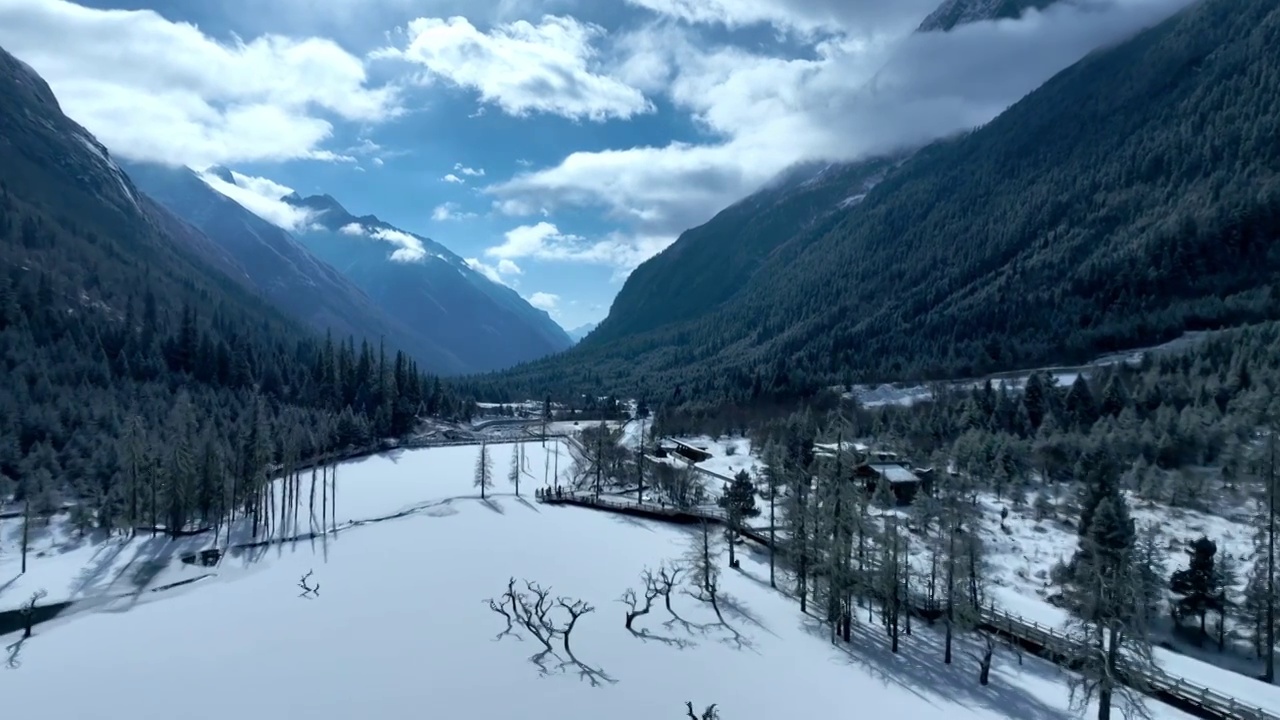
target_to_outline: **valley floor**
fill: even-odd
[[[1065,720],[1069,713],[1064,671],[1043,661],[998,650],[990,687],[978,686],[976,662],[962,651],[953,665],[943,666],[937,635],[920,626],[895,656],[878,626],[862,624],[851,649],[830,643],[826,628],[768,585],[767,559],[746,552],[741,571],[723,571],[725,625],[705,605],[682,593],[672,597],[678,621],[659,607],[626,630],[619,598],[645,568],[685,556],[693,538],[685,529],[575,508],[545,506],[515,495],[503,478],[490,499],[480,501],[471,480],[477,448],[453,447],[399,452],[344,464],[337,470],[338,530],[228,554],[217,568],[198,568],[176,561],[177,544],[155,539],[60,548],[56,529],[42,539],[45,555],[31,558],[30,572],[0,591],[0,603],[9,608],[40,584],[53,596],[85,599],[83,609],[38,626],[32,638],[6,635],[5,706],[38,709],[50,720],[117,714],[135,718],[309,717],[314,718],[460,716],[652,719],[682,717],[685,700],[699,708],[716,702],[726,720],[856,715],[959,719]],[[531,638],[499,637],[507,624],[484,600],[502,595],[510,577],[535,581],[594,606],[572,633],[572,657],[560,647],[538,667],[529,660],[541,647]],[[163,592],[140,592],[171,581],[210,573],[206,579]],[[7,578],[15,568],[9,525],[0,572]],[[153,579],[118,570],[140,562],[157,564]],[[1159,720],[1188,717],[1153,701],[1150,706]],[[543,462],[537,442],[525,447],[531,467]],[[493,465],[503,468],[509,456],[498,449]],[[310,519],[281,533],[309,531]]]

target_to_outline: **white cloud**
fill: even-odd
[[[523,274],[523,270],[518,265],[512,261],[504,258],[505,259],[500,260],[497,266],[498,272],[504,275],[518,275]]]
[[[250,176],[232,172],[232,177],[235,183],[230,183],[206,171],[198,173],[199,177],[212,188],[233,200],[254,214],[272,224],[291,232],[301,230],[311,225],[315,215],[306,208],[299,208],[282,201],[283,197],[291,193],[292,189],[266,178]]]
[[[483,177],[486,171],[482,168],[473,168],[465,166],[461,163],[455,163],[454,170],[466,176]]]
[[[461,211],[459,204],[454,202],[446,202],[434,208],[431,216],[434,221],[441,222],[470,219],[477,217],[477,213]]]
[[[604,73],[595,42],[605,34],[602,28],[567,17],[546,15],[535,24],[525,20],[502,24],[482,33],[465,17],[419,18],[410,22],[397,39],[404,45],[383,48],[370,55],[376,59],[398,59],[425,67],[424,81],[439,79],[476,92],[482,102],[493,104],[509,115],[524,116],[534,113],[548,113],[574,119],[601,121],[611,118],[628,118],[653,111],[654,107],[640,91]]]
[[[486,256],[508,260],[527,258],[542,260],[586,263],[614,267],[616,280],[620,279],[645,260],[664,249],[674,241],[674,236],[638,235],[614,232],[594,241],[580,236],[561,232],[555,224],[544,221],[536,224],[519,226],[505,233],[503,243],[485,250]]]
[[[492,282],[510,287],[514,287],[516,283],[506,279],[497,267],[485,263],[479,259],[474,257],[463,260],[470,268],[484,276]]]
[[[425,248],[419,239],[407,233],[393,229],[370,227],[355,223],[351,223],[340,228],[339,233],[355,237],[364,237],[374,240],[388,243],[396,248],[389,256],[392,261],[405,263],[418,262],[424,259],[427,253]]]
[[[634,0],[688,22],[722,22],[733,26],[777,20],[788,7],[813,22],[791,24],[791,29],[832,29],[809,41],[810,52],[798,57],[780,57],[707,41],[696,27],[659,22],[616,39],[613,71],[628,84],[665,97],[715,139],[711,141],[572,152],[554,166],[521,173],[487,188],[498,211],[519,217],[566,207],[601,209],[633,238],[667,238],[698,224],[794,164],[808,160],[850,160],[922,143],[985,123],[1057,72],[1093,49],[1117,41],[1187,5],[1192,0],[1100,0],[1085,7],[1062,3],[1042,13],[1031,11],[1020,20],[974,23],[947,33],[907,34],[937,3],[933,0],[879,13],[868,3],[819,0],[706,0]],[[851,22],[864,15],[866,27]]]
[[[452,183],[460,184],[465,183],[465,180],[452,173],[448,173],[440,179],[445,182]]]
[[[555,294],[543,292],[535,292],[527,298],[527,301],[536,308],[555,314],[559,307],[560,297]]]
[[[218,42],[192,24],[171,22],[154,11],[93,10],[63,0],[5,0],[0,3],[0,45],[30,64],[49,82],[65,111],[95,134],[113,152],[131,159],[202,166],[219,163],[307,158],[330,160],[350,158],[322,147],[333,131],[331,118],[374,123],[399,113],[396,90],[371,85],[362,61],[328,39],[267,35],[244,41]]]
[[[769,24],[780,30],[809,35],[821,33],[843,34],[850,28],[858,28],[863,32],[902,31],[916,24],[939,4],[940,0],[825,0],[626,0],[627,4],[646,9],[663,16],[690,24],[717,25],[736,29],[758,24]]]

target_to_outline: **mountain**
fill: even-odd
[[[495,391],[538,384],[587,385],[724,398],[802,392],[829,382],[968,376],[997,370],[1087,359],[1106,352],[1170,339],[1186,330],[1207,329],[1280,316],[1280,253],[1272,249],[1280,224],[1280,93],[1280,55],[1267,49],[1280,29],[1280,6],[1266,0],[1205,0],[1119,45],[1095,53],[1063,71],[982,128],[923,149],[889,173],[859,201],[777,246],[730,298],[694,319],[596,341],[613,318],[586,342],[560,357],[491,379]]]
[[[1018,18],[1029,9],[1042,10],[1057,0],[946,0],[927,17],[918,28],[916,32],[948,31],[960,25],[989,20]]]
[[[594,330],[598,325],[598,323],[588,323],[574,329],[566,331],[571,340],[576,343],[580,341]]]
[[[376,349],[354,347],[347,337],[328,342],[277,310],[255,291],[251,273],[224,248],[141,192],[91,133],[64,115],[51,89],[33,69],[0,48],[0,378],[0,497],[32,500],[33,511],[46,515],[66,500],[79,500],[71,518],[80,529],[140,526],[174,530],[209,526],[237,508],[260,507],[269,467],[407,432],[417,413],[466,415],[467,407],[402,355],[378,356]]]
[[[742,290],[774,250],[792,238],[808,232],[845,208],[857,204],[901,158],[895,157],[848,163],[808,163],[789,169],[760,190],[717,214],[709,222],[687,231],[661,253],[642,264],[626,279],[604,320],[585,342],[594,346],[707,315]]]
[[[437,348],[425,335],[390,320],[365,293],[330,266],[320,261],[284,230],[264,220],[215,189],[189,168],[147,163],[119,161],[119,165],[137,187],[218,244],[246,273],[254,288],[276,306],[314,328],[333,331],[338,336],[353,335],[376,344],[384,337],[389,345],[406,351],[429,368],[453,367],[458,360]],[[226,182],[236,182],[228,169],[215,167],[208,173]]]
[[[402,326],[418,329],[455,359],[439,371],[449,374],[491,371],[560,352],[573,344],[569,337],[546,312],[533,307],[512,289],[490,280],[457,255],[432,240],[397,228],[371,215],[355,217],[330,195],[302,197],[294,193],[283,200],[311,213],[309,224],[297,237],[308,249],[365,291],[384,312]]]
[[[849,162],[806,162],[787,169],[756,192],[717,214],[706,223],[683,233],[671,246],[636,269],[624,284],[591,344],[598,344],[704,316],[737,293],[775,249],[797,236],[814,233],[815,226],[857,203],[892,169],[911,155],[907,150],[885,156]],[[916,32],[947,31],[963,24],[1007,17],[1017,17],[1028,8],[1043,9],[1056,0],[945,0]]]

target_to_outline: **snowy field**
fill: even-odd
[[[513,497],[504,476],[508,450],[494,448],[498,485],[490,502],[479,501],[471,484],[476,448],[421,449],[342,465],[338,472],[338,518],[355,523],[314,540],[287,540],[260,551],[233,554],[212,570],[216,576],[178,589],[119,600],[36,627],[35,636],[19,644],[15,635],[3,638],[10,661],[3,693],[5,707],[37,709],[44,720],[121,714],[133,718],[326,718],[518,717],[644,720],[682,717],[686,699],[699,708],[717,702],[725,720],[857,715],[956,720],[962,718],[1067,719],[1065,674],[1054,666],[998,650],[990,687],[976,684],[976,663],[962,653],[954,666],[942,666],[936,635],[919,626],[898,655],[889,654],[883,633],[863,625],[851,651],[830,644],[827,632],[786,597],[768,589],[766,559],[743,553],[743,572],[723,572],[727,625],[717,625],[710,610],[685,594],[674,596],[673,607],[689,625],[671,623],[661,608],[635,622],[636,635],[624,629],[620,593],[636,584],[641,569],[683,556],[692,539],[686,530],[578,508],[541,506]],[[560,647],[541,672],[529,659],[540,647],[529,638],[497,637],[507,624],[482,600],[502,594],[510,576],[532,580],[595,606],[572,631],[573,659]],[[33,559],[33,573],[44,563],[67,570],[75,564],[66,556],[94,552],[89,546]],[[1160,720],[1189,717],[1153,701],[1150,706]],[[538,443],[525,447],[533,465],[542,460]],[[317,593],[304,593],[298,584],[304,575]],[[405,511],[401,517],[361,523]]]

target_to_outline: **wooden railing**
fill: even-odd
[[[1192,714],[1212,720],[1280,720],[1280,715],[1247,704],[1225,694],[1158,669],[1125,669],[1123,680],[1128,686]],[[1055,663],[1070,667],[1084,652],[1083,646],[1065,635],[1061,630],[1032,621],[989,604],[980,608],[980,626],[985,630],[1011,638]],[[576,505],[682,523],[704,521],[726,525],[726,514],[718,508],[680,508],[668,505],[643,505],[583,492],[541,498],[546,503]],[[739,534],[766,547],[770,546],[767,533],[741,526]],[[937,609],[938,601],[917,593],[910,600],[916,610]]]

